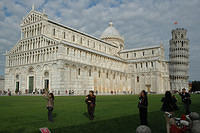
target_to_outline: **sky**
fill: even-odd
[[[35,5],[35,9],[42,12],[44,10],[50,19],[54,20],[65,25],[87,33],[99,38],[103,31],[108,27],[108,23],[112,21],[114,26],[125,39],[125,48],[135,48],[160,44],[163,43],[165,50],[166,59],[168,60],[169,48],[169,41],[171,38],[171,30],[177,28],[183,28],[187,29],[187,36],[190,41],[190,80],[200,80],[200,70],[199,72],[200,64],[199,54],[200,48],[200,0],[0,0],[0,75],[4,75],[5,58],[4,54],[6,50],[10,50],[17,42],[20,38],[20,24],[24,16],[26,16],[31,9],[33,4]],[[175,20],[179,24],[174,25]]]

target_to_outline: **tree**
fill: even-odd
[[[193,92],[198,91],[200,91],[200,81],[192,81],[192,87],[191,91]]]

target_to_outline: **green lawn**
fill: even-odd
[[[86,105],[84,101],[84,96],[55,97],[55,108],[53,112],[54,118],[54,123],[47,122],[47,116],[46,101],[43,97],[35,96],[37,97],[25,96],[15,96],[7,97],[2,96],[4,97],[0,97],[0,132],[4,133],[8,132],[23,133],[35,132],[39,132],[39,128],[44,127],[48,127],[54,133],[61,133],[59,132],[68,133],[135,133],[135,128],[139,125],[138,108],[137,109],[138,96],[97,96],[97,103],[95,114],[95,120],[91,121],[86,117]],[[160,100],[163,95],[149,95],[149,110],[148,117],[149,125],[152,130],[152,133],[165,133],[165,121],[163,116],[163,112],[160,111],[161,104]],[[200,113],[200,95],[192,95],[192,101],[191,110]],[[184,111],[179,96],[176,96],[179,98],[178,105],[180,109],[176,114],[179,115]]]

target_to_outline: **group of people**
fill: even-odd
[[[140,93],[138,105],[140,117],[140,124],[143,125],[148,125],[147,118],[148,107],[148,103],[147,92],[144,90]],[[168,112],[172,114],[174,113],[174,111],[178,110],[178,107],[176,103],[177,103],[177,100],[174,94],[173,96],[170,91],[166,91],[165,95],[161,100],[162,104],[161,111],[166,112]],[[185,88],[183,88],[181,93],[180,91],[179,94],[181,97],[183,104],[184,104],[185,112],[186,115],[190,113],[190,106],[191,102],[190,95],[191,94],[187,93]],[[166,119],[166,123],[167,133],[171,132],[170,131],[170,127],[169,122],[170,119],[166,116],[165,115]]]
[[[4,90],[0,90],[0,95],[6,95],[11,96],[11,92],[8,88],[8,91]]]
[[[96,96],[95,96],[93,91],[91,91],[90,90],[89,95],[86,96],[85,101],[87,105],[88,115],[89,115],[89,119],[92,120],[94,119],[94,114],[96,103]],[[53,122],[53,118],[52,114],[54,107],[54,97],[53,93],[48,93],[48,91],[44,91],[46,92],[43,94],[44,97],[47,101],[47,105],[46,105],[48,112],[48,120],[51,122]]]
[[[148,101],[147,92],[144,90],[140,92],[138,105],[140,121],[140,125],[148,125],[147,117],[148,111]],[[173,114],[174,111],[178,110],[177,101],[176,97],[173,95],[172,95],[170,91],[166,91],[165,95],[161,100],[162,104],[161,111],[166,112]],[[95,96],[93,91],[91,91],[90,90],[89,95],[86,96],[85,101],[87,105],[87,109],[90,121],[94,119],[94,114],[96,103],[96,96]],[[54,106],[54,97],[53,93],[49,93],[49,95],[46,91],[43,96],[47,99],[48,119],[51,122],[53,122],[52,113]],[[185,110],[185,114],[189,114],[190,112],[190,106],[191,102],[190,95],[191,94],[187,93],[185,88],[183,88],[181,93],[180,91],[179,95],[181,96],[182,101],[184,105]],[[166,115],[166,123],[167,133],[169,133],[170,126],[169,123],[169,119]]]

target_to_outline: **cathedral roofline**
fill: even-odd
[[[144,58],[146,59],[139,59],[133,60],[129,60],[126,62],[131,63],[143,62],[152,61],[159,60],[161,58],[157,57],[154,57],[149,59]]]
[[[10,52],[15,49],[18,45],[16,44],[18,44],[22,41],[27,40],[33,37],[28,37],[30,38],[19,39],[11,49],[7,51],[8,52],[4,55],[7,55],[12,54]],[[47,36],[43,34],[40,35],[34,36],[36,37],[46,37],[46,38],[56,41],[56,42],[60,41],[56,39],[52,39],[52,38]]]
[[[114,56],[106,54],[102,52],[101,52],[91,49],[78,45],[74,44],[70,42],[64,41],[62,40],[60,43],[73,47],[86,51],[90,52],[103,56],[116,60],[120,61],[124,63],[133,63],[140,62],[151,61],[160,60],[160,59],[159,57],[155,57],[148,59],[139,59],[125,60],[121,58]],[[158,48],[160,46],[159,44]]]
[[[113,45],[102,40],[94,36],[90,35],[86,33],[75,29],[64,25],[64,24],[59,23],[52,20],[48,19],[48,22],[55,24],[62,27],[73,31],[81,34],[94,39],[98,41],[102,42],[111,46],[117,48],[117,46]]]
[[[161,47],[161,45],[156,45],[152,46],[148,46],[139,48],[127,49],[120,51],[120,53],[123,53],[135,51],[147,49],[151,49]]]
[[[38,11],[32,9],[29,13],[28,11],[28,13],[24,18],[23,16],[22,22],[33,12],[39,15],[41,15],[45,14]]]

